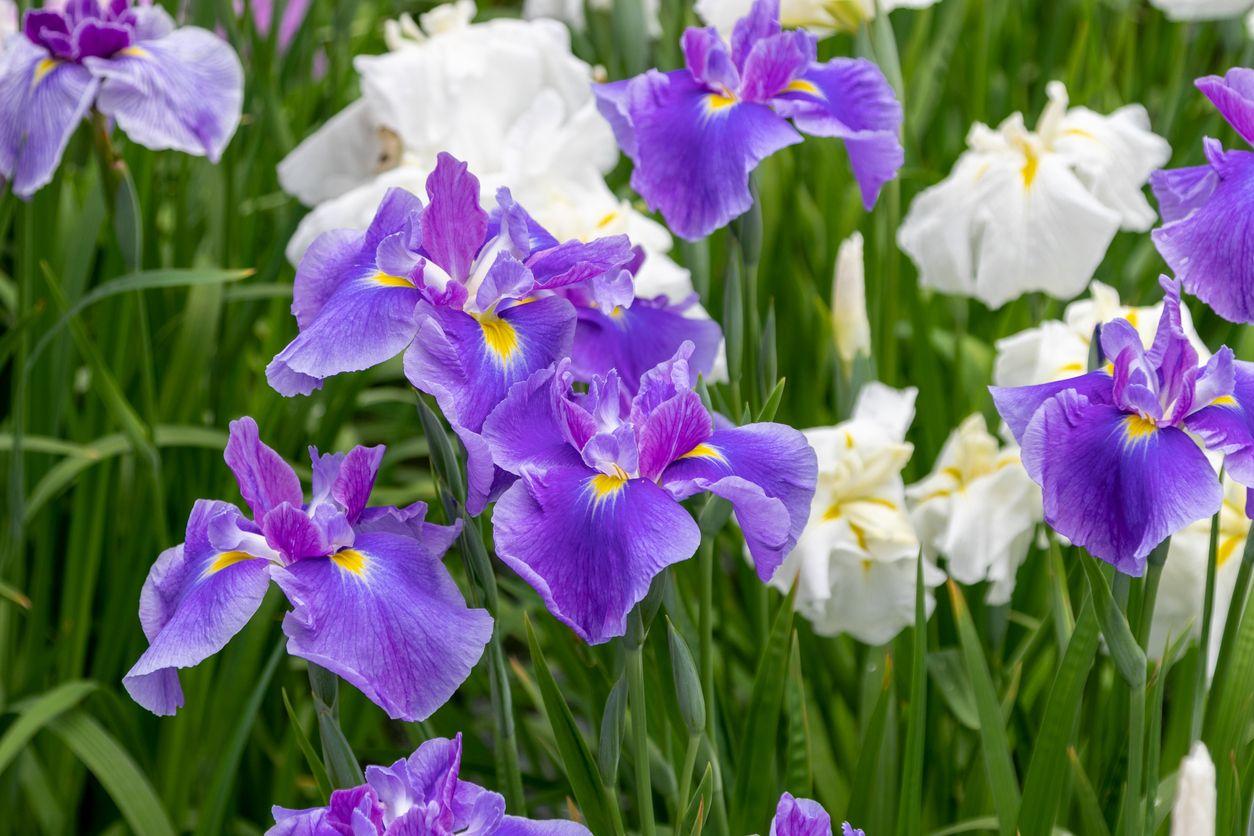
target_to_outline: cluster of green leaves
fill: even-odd
[[[490,593],[473,539],[447,562],[469,594],[497,595],[501,665],[485,660],[454,699],[424,724],[393,723],[350,687],[328,694],[281,647],[279,594],[221,654],[183,676],[187,706],[174,718],[154,719],[126,699],[119,680],[144,645],[135,612],[139,589],[156,554],[179,541],[185,515],[196,497],[237,497],[221,456],[227,420],[252,414],[267,440],[301,468],[306,445],[388,444],[376,500],[448,508],[446,445],[395,365],[333,380],[313,398],[283,400],[265,386],[263,366],[294,332],[285,246],[303,210],[277,188],[274,165],[294,144],[358,94],[351,55],[380,51],[383,19],[428,8],[403,2],[317,4],[287,53],[220,2],[190,4],[198,23],[224,30],[248,66],[244,122],[220,165],[117,143],[130,175],[120,193],[99,174],[87,129],[73,141],[57,179],[28,203],[0,197],[0,462],[4,475],[0,610],[0,832],[260,833],[270,807],[319,804],[345,766],[331,737],[338,728],[361,763],[389,763],[432,735],[466,734],[465,775],[508,793],[515,780],[502,750],[501,701],[508,703],[527,809],[537,815],[579,814],[598,832],[762,833],[781,790],[814,798],[873,833],[1016,832],[1140,833],[1162,828],[1180,758],[1198,734],[1211,746],[1220,778],[1220,833],[1243,831],[1254,785],[1254,619],[1242,595],[1222,631],[1222,658],[1209,692],[1199,689],[1197,642],[1177,641],[1163,659],[1138,657],[1152,581],[1116,582],[1084,556],[1055,546],[1031,553],[1009,607],[985,607],[982,588],[941,590],[933,612],[884,648],[818,636],[751,572],[718,504],[697,508],[705,535],[699,555],[661,579],[631,641],[588,648],[549,616],[532,591],[498,563]],[[832,341],[829,285],[838,242],[858,227],[867,235],[867,276],[878,378],[921,389],[908,478],[927,472],[950,428],[972,411],[985,411],[994,340],[1060,313],[1062,304],[1034,295],[992,313],[976,303],[922,292],[893,238],[911,196],[949,171],[971,122],[1039,112],[1047,80],[1065,80],[1074,100],[1100,111],[1142,101],[1181,165],[1200,162],[1202,135],[1235,140],[1190,84],[1195,76],[1254,63],[1254,51],[1240,23],[1179,26],[1137,0],[948,0],[821,43],[823,54],[873,54],[901,81],[908,165],[871,215],[864,214],[837,144],[816,139],[776,155],[759,170],[760,222],[678,249],[710,311],[721,311],[741,376],[708,394],[731,412],[742,399],[795,426],[831,425],[845,413]],[[577,52],[617,78],[652,65],[678,66],[677,33],[695,18],[686,0],[662,0],[663,38],[650,45],[635,0],[618,0],[573,38]],[[1152,302],[1161,265],[1147,236],[1119,235],[1097,275],[1135,303]],[[1253,358],[1248,335],[1195,308],[1202,338]],[[754,263],[744,263],[746,233],[761,243]],[[517,15],[517,7],[491,6],[480,15]],[[611,179],[626,195],[626,164]]]

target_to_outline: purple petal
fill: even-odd
[[[592,645],[625,633],[627,613],[645,596],[654,577],[669,565],[692,557],[700,541],[699,529],[687,512],[656,485],[644,479],[618,480],[584,467],[565,467],[525,475],[498,500],[493,517],[495,546],[501,559],[536,589],[552,614]]]
[[[283,620],[290,653],[320,664],[350,682],[395,719],[420,721],[439,708],[468,676],[490,636],[493,622],[484,610],[468,608],[458,588],[436,555],[418,541],[384,533],[361,534],[352,548],[328,558],[310,558],[274,571],[275,578],[294,608]]]
[[[459,161],[445,151],[437,156],[436,168],[428,178],[426,184],[429,203],[422,217],[423,247],[430,258],[454,279],[463,280],[469,276],[471,265],[484,242],[488,224],[488,216],[479,204],[480,190],[479,181],[468,170],[467,164]]]
[[[241,494],[258,520],[269,511],[285,501],[300,508],[303,500],[300,482],[290,465],[272,449],[260,441],[258,426],[251,417],[245,416],[230,423],[228,443],[224,452],[225,461],[236,477]]]
[[[1018,442],[1022,444],[1022,438],[1030,422],[1040,406],[1062,391],[1073,390],[1096,403],[1113,403],[1112,380],[1110,375],[1102,371],[1096,371],[1072,378],[1043,384],[1019,387],[989,387],[996,408]]]
[[[626,79],[619,81],[593,85],[593,91],[598,110],[610,125],[619,146],[629,158],[638,163],[638,152],[635,129],[629,116],[629,87],[636,79]]]
[[[689,361],[693,372],[708,376],[714,367],[722,340],[722,330],[715,320],[692,318],[684,315],[685,306],[670,304],[663,296],[653,300],[636,300],[630,307],[617,309],[609,314],[595,308],[578,308],[579,317],[571,356],[576,373],[585,380],[597,375],[604,376],[616,368],[628,389],[636,389],[645,372],[671,357],[685,341],[694,343],[695,349]]]
[[[1041,405],[1022,437],[1022,461],[1032,479],[1042,486],[1045,520],[1055,530],[1128,575],[1141,576],[1146,556],[1157,544],[1190,523],[1216,513],[1223,500],[1217,476],[1199,447],[1187,434],[1173,427],[1158,428],[1109,404],[1092,402],[1074,390],[1065,390]]]
[[[740,86],[740,78],[738,70],[732,61],[726,44],[714,28],[687,28],[680,39],[686,66],[696,81],[715,91],[721,91],[728,94],[738,90]]]
[[[670,464],[708,440],[713,432],[713,423],[709,413],[696,392],[689,390],[680,393],[649,412],[636,427],[639,453],[639,473],[644,478],[656,481]]]
[[[1254,485],[1254,364],[1241,361],[1232,361],[1234,382],[1230,396],[1217,398],[1209,402],[1198,400],[1202,407],[1184,420],[1186,428],[1197,435],[1208,448],[1224,455],[1225,472],[1235,480],[1248,487]]]
[[[686,452],[665,471],[660,481],[672,495],[682,498],[707,490],[731,502],[760,579],[768,581],[796,543],[808,518],[817,480],[817,457],[802,433],[785,425],[773,423],[756,423],[740,427],[716,430],[707,440]]]
[[[759,42],[780,33],[780,0],[755,0],[747,15],[736,22],[733,28],[731,39],[732,58],[736,67],[743,69],[752,50]]]
[[[44,49],[22,37],[11,37],[0,55],[0,176],[11,181],[13,192],[26,199],[51,180],[71,136],[90,108],[99,84],[87,69],[79,65],[51,58]]]
[[[433,553],[442,554],[450,548],[461,532],[462,524],[460,519],[447,526],[425,521],[427,506],[425,502],[415,502],[404,508],[384,507],[366,508],[354,528],[358,533],[387,532],[421,540]]]
[[[785,791],[780,797],[775,814],[771,824],[770,836],[831,836],[832,824],[830,816],[818,802],[804,798],[796,798]]]
[[[173,149],[218,161],[239,123],[243,98],[243,69],[231,46],[211,32],[195,27],[183,27],[163,38],[141,42],[108,59],[87,57],[84,63],[102,81],[97,106],[103,114],[113,117],[130,139],[153,150]]]
[[[534,276],[538,288],[545,289],[558,289],[586,283],[609,274],[616,276],[634,257],[630,239],[625,235],[616,235],[596,239],[587,243],[572,240],[533,255],[525,263]]]
[[[386,447],[381,445],[371,447],[355,446],[345,455],[331,487],[331,495],[342,507],[349,522],[355,524],[368,502]]]
[[[534,820],[508,815],[503,817],[498,828],[494,832],[494,836],[584,836],[592,833],[583,825],[572,821],[558,820]]]
[[[745,212],[753,202],[748,186],[749,175],[762,159],[802,139],[785,120],[765,105],[737,101],[709,92],[683,70],[665,74],[651,71],[633,80],[628,90],[628,114],[634,129],[637,153],[632,185],[651,207],[661,212],[674,233],[690,240],[701,238]]]
[[[813,36],[802,30],[793,30],[780,33],[755,44],[746,59],[740,94],[746,101],[767,102],[786,88],[790,83],[804,72],[816,58],[816,43]]]
[[[1244,68],[1232,68],[1222,77],[1212,75],[1197,79],[1194,83],[1211,101],[1229,123],[1247,142],[1254,144],[1254,69]]]
[[[844,141],[854,174],[859,183],[865,207],[869,210],[875,203],[881,187],[895,177],[905,157],[899,138],[903,118],[902,109],[891,86],[877,66],[867,59],[836,58],[822,64],[812,64],[775,103],[777,111],[790,118],[799,130],[817,136],[840,138]]]
[[[525,468],[544,469],[560,466],[575,466],[580,460],[577,450],[570,444],[560,427],[558,414],[555,409],[555,369],[545,368],[534,373],[527,380],[517,383],[484,422],[483,436],[490,449],[492,458],[499,466],[512,473],[521,474]]]
[[[476,293],[476,306],[483,311],[491,310],[502,299],[519,299],[525,297],[536,285],[535,277],[527,267],[508,252],[501,252],[497,256]]]
[[[321,807],[302,810],[292,810],[273,805],[271,812],[276,823],[265,831],[265,836],[325,836],[330,832],[335,832],[326,821],[327,811],[325,807]]]
[[[25,14],[23,22],[23,32],[29,41],[49,51],[56,51],[54,47],[67,43],[71,32],[63,12],[53,9],[30,9]],[[71,54],[60,54],[60,57],[71,58]]]
[[[149,572],[140,596],[140,620],[150,645],[122,681],[132,699],[157,715],[172,715],[184,702],[176,670],[193,666],[222,649],[232,636],[240,631],[260,606],[270,582],[270,562],[243,552],[223,552],[210,541],[210,530],[215,520],[222,517],[240,519],[238,510],[226,503],[198,499],[189,518],[185,543],[162,553]]]
[[[1186,215],[1170,222],[1153,232],[1152,237],[1159,252],[1189,293],[1196,296],[1229,322],[1254,323],[1254,214],[1248,210],[1254,195],[1254,153],[1242,151],[1216,152],[1212,160],[1212,167],[1218,180],[1206,201]]]
[[[92,20],[88,20],[80,24],[75,30],[72,38],[75,57],[80,60],[89,57],[109,57],[131,45],[132,37],[130,29],[124,25]]]
[[[1159,205],[1159,211],[1165,223],[1181,219],[1206,202],[1214,192],[1219,180],[1210,164],[1192,167],[1159,170],[1150,174],[1149,183]]]

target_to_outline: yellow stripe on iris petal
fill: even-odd
[[[241,562],[253,559],[254,556],[242,551],[235,550],[219,553],[217,556],[204,572],[204,576],[210,576]]]
[[[1129,415],[1124,421],[1124,431],[1126,436],[1129,440],[1138,441],[1142,440],[1154,434],[1158,428],[1156,423],[1152,420],[1143,417],[1139,415]]]
[[[617,475],[597,474],[588,480],[588,487],[592,494],[596,503],[602,502],[622,491],[628,480],[625,474],[621,476]]]
[[[515,328],[508,322],[493,314],[482,314],[477,317],[484,336],[485,343],[490,352],[495,355],[499,362],[506,364],[510,362],[519,349],[519,340]]]
[[[711,459],[719,461],[724,461],[725,459],[721,452],[714,446],[705,443],[701,443],[679,457],[680,459],[691,458],[698,458]]]
[[[1236,400],[1232,395],[1225,395],[1214,399],[1210,404],[1212,406],[1236,406],[1238,402]]]
[[[737,98],[733,95],[727,95],[715,93],[711,93],[706,96],[706,107],[708,111],[713,112],[721,111],[731,107],[737,103]]]
[[[367,559],[363,553],[354,549],[344,549],[330,556],[331,561],[342,569],[359,576],[364,575]]]
[[[393,287],[414,288],[413,282],[406,278],[379,271],[371,279],[376,285],[387,287]]]
[[[804,79],[794,79],[784,86],[781,92],[797,92],[817,96],[821,95],[819,89],[811,82]]]
[[[120,51],[120,55],[137,58],[147,58],[151,57],[151,53],[139,46],[130,46]]]
[[[37,63],[34,71],[31,86],[33,87],[37,85],[50,73],[59,66],[62,62],[54,58],[49,57],[41,60]]]

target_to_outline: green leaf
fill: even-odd
[[[108,793],[126,821],[138,836],[174,836],[174,828],[151,784],[126,750],[91,716],[80,710],[75,710],[52,721],[49,727],[75,755],[95,776]]]
[[[1105,638],[1112,658],[1121,675],[1130,686],[1144,685],[1146,681],[1146,658],[1136,640],[1125,615],[1114,599],[1110,587],[1097,564],[1097,559],[1086,554],[1081,559],[1089,583],[1102,633]]]
[[[1096,654],[1099,634],[1098,622],[1090,598],[1086,598],[1051,688],[1042,722],[1033,743],[1032,755],[1024,785],[1023,800],[1019,818],[1019,830],[1025,836],[1051,833],[1060,800],[1065,790],[1067,773],[1066,753],[1077,722],[1084,688]]]
[[[1094,836],[1111,836],[1095,791],[1079,759],[1074,747],[1069,747],[1067,753],[1072,772],[1076,803],[1083,826],[1080,832]]]
[[[911,678],[904,761],[900,790],[897,832],[903,836],[919,832],[923,789],[927,694],[926,664],[927,616],[923,575],[923,556],[921,550],[917,558],[915,589],[915,620],[912,641]]]
[[[868,818],[882,751],[884,747],[888,713],[892,698],[892,655],[883,656],[884,666],[881,688],[872,713],[860,742],[860,753],[853,779],[848,817],[853,820],[864,821]]]
[[[796,588],[794,584],[775,619],[762,654],[752,686],[736,763],[738,767],[732,798],[730,822],[733,831],[739,833],[753,832],[759,822],[769,820],[769,810],[778,797],[777,776],[775,772],[778,737],[777,733],[783,699],[794,613],[793,608]]]
[[[332,789],[325,767],[315,751],[313,745],[296,715],[286,690],[281,688],[282,699],[298,745],[309,767],[318,791],[320,800],[325,802],[329,799]]]
[[[972,688],[963,665],[963,657],[957,649],[948,648],[941,650],[929,652],[926,659],[927,670],[936,687],[955,719],[965,727],[973,731],[979,731],[979,719]]]
[[[37,733],[63,713],[74,707],[98,687],[95,682],[80,680],[64,683],[38,696],[17,703],[11,708],[20,715],[0,738],[0,775],[7,767]]]
[[[607,800],[596,761],[575,720],[574,716],[549,668],[529,618],[523,617],[537,684],[541,695],[544,710],[550,724],[563,768],[575,799],[588,826],[595,833],[612,833],[620,831],[611,825],[611,818],[607,804],[615,802]]]
[[[962,652],[973,691],[979,720],[979,728],[988,780],[996,811],[1001,823],[1001,833],[1007,836],[1014,833],[1015,823],[1018,819],[1020,796],[1006,732],[1004,719],[980,641],[964,598],[957,584],[950,580],[948,585]]]

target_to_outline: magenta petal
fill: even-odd
[[[1022,461],[1032,479],[1042,486],[1045,521],[1058,532],[1128,575],[1141,576],[1147,555],[1160,541],[1193,522],[1218,512],[1223,496],[1217,475],[1196,443],[1184,432],[1173,427],[1147,428],[1141,420],[1107,404],[1094,402],[1069,389],[1042,404],[1022,436]]]
[[[224,455],[225,461],[236,477],[242,495],[258,520],[273,508],[285,502],[300,508],[303,498],[300,482],[290,465],[272,449],[260,441],[257,423],[250,417],[246,416],[229,423],[230,432]]]
[[[484,609],[470,609],[437,555],[413,539],[385,533],[360,534],[352,548],[327,558],[309,558],[274,571],[275,579],[294,606],[283,622],[290,653],[320,664],[350,682],[395,719],[421,721],[442,705],[468,676],[490,636],[493,622]]]
[[[194,666],[220,650],[247,623],[262,602],[270,581],[270,562],[241,552],[223,552],[209,540],[214,521],[221,517],[241,518],[237,509],[227,503],[198,500],[189,519],[185,544],[163,552],[148,574],[140,597],[140,620],[150,645],[122,681],[132,699],[158,715],[171,715],[184,703],[176,669]]]
[[[99,83],[83,66],[50,58],[48,52],[23,37],[11,37],[0,55],[0,176],[10,181],[15,194],[26,199],[51,180],[71,136],[90,108]]]
[[[160,39],[143,41],[109,58],[86,58],[85,65],[102,81],[97,106],[106,115],[113,118],[130,139],[153,150],[172,149],[218,161],[239,124],[243,98],[243,69],[231,45],[212,33],[196,27],[183,27]]]
[[[507,490],[496,504],[493,518],[495,546],[501,559],[536,589],[552,614],[592,645],[625,633],[627,613],[645,596],[654,577],[667,566],[693,556],[700,541],[699,530],[687,511],[655,484],[644,479],[614,480],[586,467],[568,467],[527,474]]]

